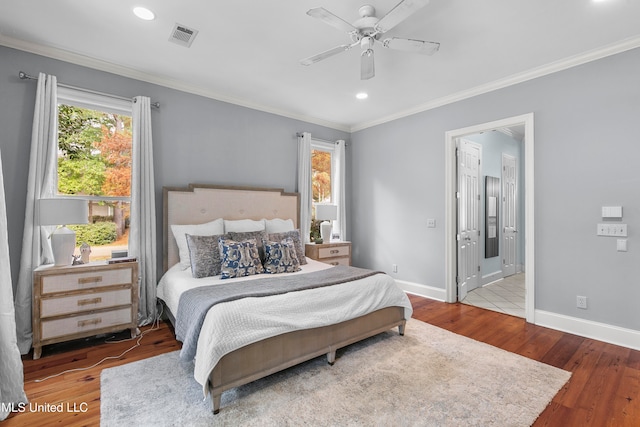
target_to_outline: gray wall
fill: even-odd
[[[398,279],[444,289],[445,132],[531,112],[535,114],[535,245],[536,309],[639,330],[640,272],[640,177],[637,166],[640,150],[637,122],[640,115],[640,48],[503,89],[353,133],[351,159],[353,207],[352,238],[355,244],[354,261],[361,266],[390,271],[392,262],[398,264]],[[596,224],[601,221],[601,206],[620,205],[624,207],[624,221],[629,227],[628,252],[617,252],[615,237],[596,237]],[[589,297],[589,310],[576,309],[576,294]],[[430,230],[426,227],[426,218],[436,218],[438,227]]]
[[[146,95],[163,104],[153,115],[157,205],[160,234],[162,186],[178,186],[194,182],[281,187],[290,192],[295,188],[296,132],[306,130],[321,139],[351,139],[347,152],[349,171],[347,179],[348,207],[352,219],[350,226],[355,265],[390,271],[392,263],[398,264],[398,279],[444,289],[444,187],[445,131],[452,130],[531,112],[535,114],[536,309],[640,330],[637,302],[640,298],[640,267],[637,234],[640,227],[640,183],[634,161],[640,154],[636,122],[640,116],[640,48],[531,81],[353,133],[346,133],[225,103],[11,49],[0,47],[0,136],[8,209],[11,266],[15,284],[20,254],[35,84],[17,79],[19,69],[34,75],[39,71],[57,75],[60,82],[125,96]],[[615,251],[615,238],[595,236],[596,223],[601,222],[600,206],[623,205],[625,222],[629,225],[629,252],[621,253]],[[576,294],[589,297],[589,310],[575,309]],[[436,218],[436,228],[427,228],[427,218]]]
[[[56,75],[59,82],[75,86],[123,96],[145,95],[161,104],[161,109],[152,111],[156,197],[158,228],[158,262],[162,267],[162,186],[184,186],[189,183],[210,183],[226,185],[243,185],[282,188],[286,191],[295,191],[296,181],[297,146],[296,132],[309,131],[314,137],[328,140],[349,139],[349,133],[238,106],[95,70],[0,46],[0,142],[6,191],[9,229],[9,242],[13,283],[17,282],[25,206],[30,143],[36,85],[36,81],[22,81],[17,77],[20,70],[32,75],[42,72]]]

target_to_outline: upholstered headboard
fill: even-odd
[[[243,187],[221,186],[202,184],[189,184],[188,188],[181,188],[163,187],[163,272],[179,261],[178,249],[169,225],[201,224],[220,218],[229,220],[250,219],[254,220],[279,218],[292,219],[297,229],[299,222],[299,193],[286,193],[281,189],[272,189],[253,187]]]

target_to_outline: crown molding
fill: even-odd
[[[560,60],[516,74],[482,85],[425,103],[376,120],[361,123],[351,126],[350,131],[354,132],[423,112],[507,87],[540,77],[551,74],[620,53],[640,47],[640,36],[635,36],[606,46]]]
[[[450,104],[557,72],[640,47],[640,36],[633,37],[593,50],[557,61],[520,73],[444,97],[433,100],[399,112],[370,121],[358,123],[352,125],[325,120],[263,105],[211,91],[204,90],[198,87],[119,65],[77,54],[60,49],[23,41],[9,37],[0,34],[0,45],[94,69],[107,72],[177,90],[244,107],[338,130],[351,133]]]
[[[187,84],[127,67],[81,55],[57,48],[49,47],[12,38],[0,34],[0,45],[85,67],[115,74],[121,76],[165,87],[248,108],[330,128],[345,132],[350,132],[350,126],[309,116],[297,114],[287,111],[229,96],[212,91],[204,90],[200,87]],[[29,73],[38,75],[36,70]]]

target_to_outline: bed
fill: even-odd
[[[380,272],[349,271],[352,279],[296,291],[253,296],[221,302],[203,312],[201,324],[191,338],[178,336],[185,323],[191,328],[195,322],[182,320],[187,293],[224,288],[263,289],[265,284],[280,284],[309,281],[311,277],[343,274],[338,268],[306,258],[299,271],[275,274],[263,274],[223,279],[219,275],[194,278],[194,270],[184,267],[184,244],[178,245],[175,236],[182,235],[179,227],[213,223],[222,220],[227,228],[262,222],[273,231],[282,231],[281,227],[297,229],[299,220],[299,197],[297,193],[287,193],[279,189],[271,189],[190,184],[187,188],[164,188],[163,255],[164,273],[158,285],[158,298],[163,301],[169,318],[176,328],[176,335],[183,343],[182,356],[187,352],[187,358],[195,357],[194,377],[203,387],[203,393],[211,395],[214,415],[219,412],[223,392],[325,354],[330,365],[334,363],[337,349],[396,327],[403,336],[406,321],[412,314],[410,301],[390,277]],[[194,297],[194,301],[201,302],[201,297]]]

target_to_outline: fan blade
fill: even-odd
[[[388,13],[375,24],[374,29],[380,33],[385,33],[397,25],[419,9],[425,6],[429,3],[429,0],[404,0],[399,3]]]
[[[430,55],[439,50],[440,43],[411,39],[398,38],[395,37],[389,38],[382,41],[382,45],[386,48]]]
[[[318,62],[322,60],[350,49],[355,45],[343,45],[337,46],[333,48],[318,54],[307,58],[300,61],[301,64],[308,66]]]
[[[314,8],[307,11],[307,14],[341,30],[350,33],[358,30],[357,28],[322,7],[317,7],[319,8]]]
[[[375,76],[374,61],[374,52],[371,48],[366,50],[361,53],[361,80],[366,80],[371,78]]]

